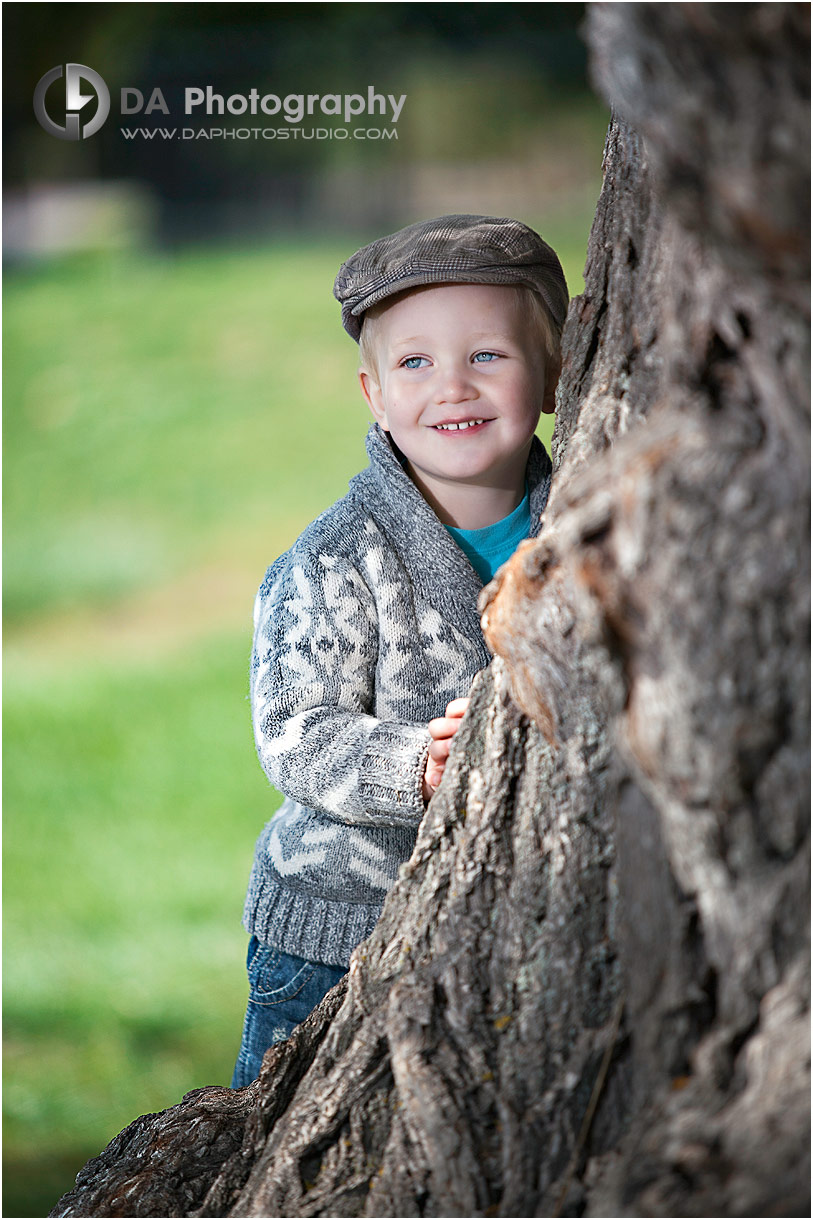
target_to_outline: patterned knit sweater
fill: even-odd
[[[350,482],[348,494],[317,518],[267,572],[256,601],[250,694],[258,758],[271,782],[287,798],[258,839],[244,913],[244,926],[262,941],[304,958],[345,966],[354,947],[370,934],[401,863],[409,859],[423,812],[422,779],[429,743],[428,720],[442,714],[450,700],[467,694],[473,678],[490,660],[481,632],[476,604],[482,583],[469,562],[412,482],[377,424],[366,437],[370,465]],[[535,438],[528,463],[532,533],[537,533],[550,486],[551,464],[542,444]]]

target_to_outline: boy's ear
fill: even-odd
[[[388,430],[386,411],[380,386],[376,380],[364,369],[359,369],[358,374],[362,393],[374,417],[384,430]]]
[[[561,357],[557,357],[556,361],[551,363],[545,370],[545,389],[541,411],[542,413],[551,414],[555,412],[555,393],[561,373],[562,365]]]

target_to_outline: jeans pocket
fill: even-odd
[[[263,1005],[276,1005],[291,999],[304,989],[316,971],[315,964],[265,945],[259,944],[249,963],[248,974],[251,1001]]]

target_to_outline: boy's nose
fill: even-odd
[[[437,395],[437,401],[453,403],[467,401],[476,396],[471,378],[461,369],[453,369],[444,373],[438,384]]]

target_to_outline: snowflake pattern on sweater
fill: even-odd
[[[268,571],[256,600],[251,678],[251,701],[257,752],[267,777],[287,799],[258,839],[244,914],[246,930],[284,951],[314,960],[346,966],[353,948],[370,933],[401,863],[409,859],[423,812],[422,779],[429,743],[428,720],[443,713],[449,701],[467,693],[473,678],[489,661],[475,606],[482,582],[403,469],[385,434],[373,424],[366,440],[370,466],[351,481],[348,494],[315,520]],[[535,533],[550,486],[550,459],[535,439],[527,468]]]

